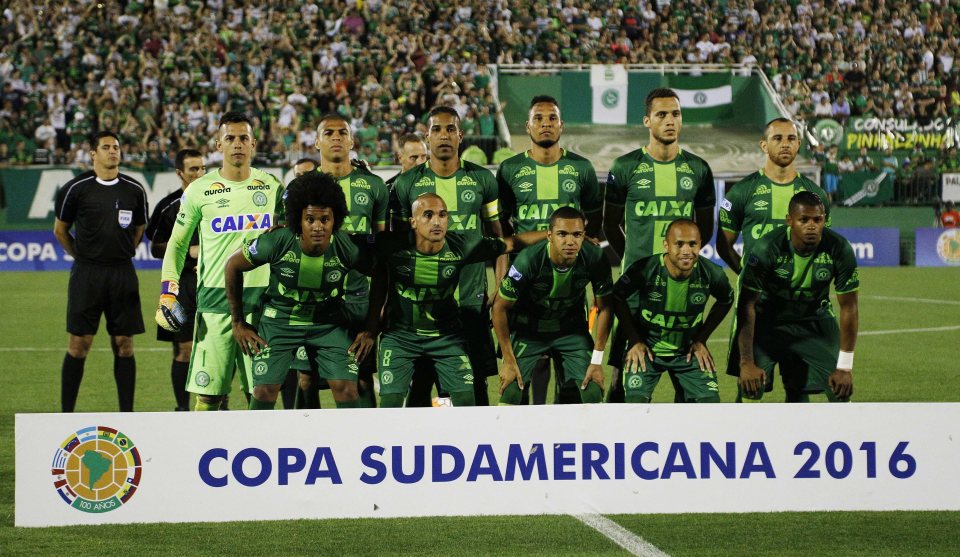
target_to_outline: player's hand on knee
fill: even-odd
[[[853,392],[853,385],[852,372],[848,370],[836,369],[831,375],[828,380],[828,385],[836,397],[844,399],[849,398]]]
[[[161,294],[155,316],[155,320],[158,325],[164,329],[171,332],[175,332],[179,331],[188,319],[186,312],[177,300],[177,295],[179,292],[179,284],[175,281],[164,281],[162,284]]]
[[[245,355],[252,356],[259,355],[263,349],[268,348],[267,342],[259,336],[254,328],[248,323],[244,321],[234,321],[232,324],[232,333],[234,338]]]
[[[499,389],[499,394],[502,395],[506,389],[512,382],[516,381],[520,391],[524,388],[522,377],[519,371],[519,368],[515,360],[509,362],[505,359],[499,373],[499,378],[500,382]]]
[[[687,354],[686,361],[689,363],[693,357],[696,357],[701,371],[704,372],[706,371],[715,372],[715,364],[711,354],[705,343],[696,340],[691,346]]]
[[[624,369],[627,373],[633,373],[640,372],[644,373],[647,371],[646,364],[647,359],[653,362],[653,355],[648,346],[643,342],[636,342],[628,351],[625,358]]]
[[[350,346],[347,351],[354,356],[356,362],[358,363],[364,360],[371,352],[374,346],[374,335],[367,331],[360,331],[356,336],[353,342]]]
[[[601,391],[604,391],[604,387],[605,379],[602,365],[596,364],[589,364],[586,372],[585,377],[581,385],[581,390],[586,390],[586,389],[591,381],[595,383],[600,387]]]
[[[740,369],[739,382],[740,388],[745,394],[754,395],[760,392],[764,389],[766,378],[766,374],[763,369],[753,364],[745,364],[741,363]]]

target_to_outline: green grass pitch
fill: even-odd
[[[59,371],[68,338],[64,331],[67,273],[0,273],[0,363],[0,388],[4,401],[0,406],[0,555],[127,553],[147,555],[375,554],[582,555],[625,554],[615,543],[569,516],[300,521],[217,524],[174,524],[28,529],[14,529],[14,413],[53,412],[59,408]],[[960,342],[960,269],[863,268],[860,296],[860,337],[856,348],[855,400],[862,402],[960,402],[960,368],[955,361]],[[960,552],[960,512],[856,512],[850,513],[704,514],[672,515],[619,515],[608,517],[671,555],[954,555]],[[147,334],[137,337],[138,384],[136,406],[139,411],[170,411],[174,405],[169,383],[170,346],[153,340],[152,318],[159,280],[157,271],[140,273]],[[115,411],[116,402],[108,340],[102,326],[89,359],[77,408],[78,412]],[[709,345],[718,363],[725,359],[729,325],[723,324]],[[736,389],[734,380],[721,374],[721,398],[732,402]],[[668,385],[657,390],[656,402],[673,400]],[[230,400],[233,409],[242,409],[242,396],[236,388]],[[783,389],[778,385],[768,402],[780,400]],[[496,400],[495,380],[490,381],[491,400]],[[325,408],[332,406],[330,398],[323,398]],[[203,503],[184,499],[183,505]]]

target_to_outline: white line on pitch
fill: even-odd
[[[952,300],[944,300],[910,297],[880,296],[863,296],[866,298],[879,300],[912,302],[938,304],[939,305],[960,305],[960,301]]]
[[[949,326],[923,328],[914,328],[904,329],[886,330],[860,331],[857,336],[868,336],[885,335],[905,333],[915,333],[938,332],[960,330],[960,325],[951,325]],[[729,338],[719,337],[708,339],[708,343],[724,343],[729,341]]]
[[[0,352],[66,352],[66,347],[0,347]],[[172,348],[154,348],[136,348],[133,352],[168,352],[172,353]],[[104,347],[102,348],[92,348],[91,351],[104,352],[108,352],[112,350]]]
[[[596,514],[576,514],[571,516],[597,531],[633,555],[640,557],[668,557],[668,555],[652,544],[604,516]]]

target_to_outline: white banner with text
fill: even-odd
[[[16,419],[16,526],[154,522],[180,522],[507,514],[743,512],[853,510],[960,510],[960,483],[955,480],[960,461],[960,404],[620,405],[193,413],[17,414]]]

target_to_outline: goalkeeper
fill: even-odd
[[[240,370],[242,388],[249,395],[252,387],[251,360],[242,354],[232,335],[230,312],[226,297],[223,266],[229,256],[272,226],[282,209],[282,185],[274,176],[250,166],[256,147],[251,120],[244,113],[230,111],[221,118],[216,146],[223,156],[223,167],[196,180],[186,192],[169,240],[163,263],[160,304],[155,317],[159,325],[170,331],[178,330],[183,321],[182,309],[176,301],[178,283],[194,229],[199,230],[200,248],[198,259],[197,312],[195,324],[194,347],[190,362],[187,390],[197,395],[195,410],[217,410],[230,389],[234,370]],[[242,306],[250,322],[269,281],[269,269],[265,267],[247,274]]]

